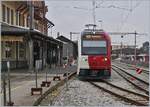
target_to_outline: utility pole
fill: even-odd
[[[8,60],[7,64],[8,72],[7,71],[8,84],[8,90],[9,94],[8,92],[9,96],[8,95],[9,98],[8,106],[13,106],[14,103],[11,101],[11,90],[10,77],[10,62]]]
[[[68,88],[68,70],[66,70],[67,77],[66,80],[66,91],[70,90]],[[69,57],[68,50],[68,46],[67,48],[67,61],[66,68],[68,65],[68,61]]]
[[[34,28],[34,22],[33,24],[34,16],[34,7],[31,0],[30,2],[29,0],[29,9],[30,21],[30,30],[33,30]]]
[[[60,35],[60,32],[57,32],[57,39]]]
[[[29,69],[31,70],[33,67],[33,41],[31,37],[31,32],[34,28],[34,22],[33,24],[34,14],[34,8],[32,4],[32,1],[28,1],[29,5],[29,16],[30,20],[29,21]]]
[[[134,52],[135,56],[134,54],[135,60],[135,67],[136,65],[136,54],[137,56],[136,49],[136,38],[137,32],[135,30],[135,51]]]
[[[73,34],[80,34],[80,32],[70,32],[70,39],[72,42],[72,38]]]
[[[96,20],[95,9],[95,0],[92,1],[93,9],[93,20],[94,26],[96,24]]]
[[[121,53],[120,54],[122,60],[123,52],[123,43],[121,38]],[[123,35],[120,37],[123,38]]]
[[[72,32],[70,32],[70,39],[72,42]]]

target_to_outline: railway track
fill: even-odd
[[[64,79],[63,79],[55,85],[53,86],[44,93],[40,96],[42,97],[40,97],[34,102],[33,106],[37,106],[40,105],[40,104],[44,98],[45,99],[50,93],[52,99],[51,100],[50,102],[52,103],[55,97],[59,94],[58,89],[59,88],[65,84],[66,84],[67,78],[66,76]],[[69,80],[75,76],[76,74],[76,72],[72,72],[74,73],[70,73],[68,76],[68,80]]]
[[[149,100],[149,96],[137,93],[123,88],[117,86],[111,83],[106,81],[107,80],[102,80],[101,79],[102,83],[89,82],[90,84],[98,88],[99,89],[100,89],[106,92],[119,98],[125,101],[126,102],[130,103],[134,105],[141,106],[148,106]]]
[[[115,65],[112,65],[112,69],[123,78],[128,82],[134,86],[138,89],[142,91],[148,95],[149,93],[149,89],[148,91],[149,85],[149,83],[131,74],[127,72],[123,69]],[[131,80],[131,78],[134,78],[134,80]]]
[[[127,68],[132,70],[136,70],[136,68],[132,66],[136,66],[134,65],[133,65],[122,63],[115,62],[117,65],[118,63],[120,67],[120,64],[122,68],[127,69]],[[147,70],[142,68],[143,73],[148,74],[149,74],[149,70]],[[139,66],[138,68],[140,68]]]

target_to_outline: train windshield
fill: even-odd
[[[97,40],[83,40],[82,47],[82,55],[106,55],[107,54],[107,50],[106,41],[102,40],[104,41],[100,40],[99,41]]]

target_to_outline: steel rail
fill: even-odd
[[[131,68],[132,69],[136,69],[132,67],[135,65],[133,65],[127,64],[122,62],[120,63],[114,61],[115,63],[127,66]],[[145,72],[143,73],[149,74],[150,71],[143,68],[141,69]],[[139,66],[138,68],[140,68]]]
[[[149,85],[149,83],[133,75],[127,72],[125,72],[127,71],[115,65],[111,65],[119,69],[128,75],[132,77],[133,77],[139,81],[145,83],[143,84]]]
[[[90,84],[98,88],[99,89],[105,90],[104,91],[109,93],[110,94],[122,99],[123,100],[129,103],[131,103],[135,105],[142,106],[148,106],[148,104],[142,103],[137,101],[130,98],[125,97],[121,95],[109,90],[96,84],[92,82],[89,82]]]
[[[111,86],[120,90],[125,91],[132,94],[142,97],[148,100],[149,100],[149,96],[137,93],[133,91],[120,87],[115,85],[111,83],[106,81],[107,80],[100,80],[107,84]]]
[[[126,69],[125,66],[129,67],[128,68],[128,69],[135,70],[137,69],[135,68],[134,68],[130,65],[124,64],[120,64],[122,68]],[[144,71],[141,71],[147,74],[149,74],[149,71],[145,69],[141,69]],[[118,62],[117,64],[119,64]]]
[[[144,92],[148,95],[149,95],[149,91],[148,91],[144,89],[138,85],[137,85],[130,80],[128,79],[115,69],[113,68],[112,68],[115,72],[123,78],[128,82],[140,90]]]
[[[67,79],[67,77],[65,78],[59,82],[55,85],[50,88],[43,94],[34,102],[33,106],[37,106],[40,105],[40,104],[44,98],[50,94],[51,93],[52,93],[60,87],[64,85]],[[74,72],[70,74],[69,73],[68,80],[72,78],[76,75],[76,72]]]

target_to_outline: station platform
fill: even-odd
[[[11,83],[11,98],[13,103],[14,101],[14,106],[32,106],[34,103],[41,95],[38,93],[35,95],[31,95],[31,88],[35,88],[36,86],[35,77],[35,73],[32,71],[21,70],[23,71],[19,72],[17,69],[16,71],[12,71],[10,74],[11,78],[10,77]],[[40,88],[41,86],[42,81],[45,81],[46,79],[46,73],[45,73],[47,70],[47,81],[51,81],[50,87],[42,87],[42,94],[43,93],[45,92],[51,87],[58,83],[60,81],[53,81],[53,77],[57,75],[58,77],[59,75],[61,79],[64,79],[63,75],[66,71],[70,72],[70,73],[75,71],[78,68],[75,66],[68,66],[67,68],[59,67],[53,68],[51,69],[47,68],[43,70],[38,72],[37,74],[37,78],[38,88]],[[1,104],[3,107],[3,91],[2,89],[0,94],[1,98]],[[7,102],[8,100],[8,87],[6,84],[6,88]],[[6,81],[7,83],[7,79],[6,77]],[[7,74],[6,75],[7,77]],[[2,85],[3,87],[3,84]]]

